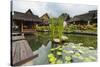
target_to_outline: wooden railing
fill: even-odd
[[[36,30],[34,29],[23,29],[23,32],[36,32]]]

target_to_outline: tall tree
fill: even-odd
[[[70,18],[69,14],[66,13],[62,13],[59,17],[60,19],[60,17],[64,19],[65,20],[69,20]]]

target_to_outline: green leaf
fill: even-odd
[[[57,51],[57,55],[61,55],[63,54],[59,51]]]
[[[56,50],[54,49],[56,48],[53,48],[49,50],[53,51]]]
[[[48,60],[51,62],[55,62],[57,59],[54,57],[52,57]]]
[[[91,62],[92,60],[91,59],[87,57],[88,58],[84,58],[84,62]]]
[[[50,59],[50,57],[54,57],[54,56],[51,52],[48,56]]]
[[[78,57],[80,56],[80,53],[75,53],[74,55]]]
[[[57,63],[58,64],[62,64],[63,62],[61,60],[57,60],[56,64]]]
[[[63,50],[63,52],[67,54],[68,53],[70,52],[66,50]]]
[[[62,48],[58,48],[58,50],[64,50]]]
[[[96,61],[96,58],[92,56],[89,56],[90,59],[94,61]]]
[[[67,61],[71,61],[72,58],[70,56],[66,56],[65,59]]]

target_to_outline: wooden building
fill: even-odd
[[[38,25],[42,23],[42,21],[38,16],[33,14],[31,10],[30,9],[24,13],[20,12],[16,12],[15,10],[12,16],[12,30],[15,31],[24,33],[27,32],[25,33],[29,32],[33,32],[36,31],[35,27],[36,29],[36,25]]]
[[[96,23],[97,25],[97,10],[93,10],[91,11],[90,11],[87,13],[75,16],[69,20],[65,22],[67,22],[69,24],[78,24],[76,25],[80,24],[82,25],[86,24],[84,25]]]
[[[48,26],[49,24],[49,18],[50,18],[46,12],[45,14],[40,17],[41,18],[43,23],[40,25]]]

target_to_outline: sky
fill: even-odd
[[[86,13],[91,10],[96,10],[97,8],[97,6],[93,5],[78,4],[74,4],[62,3],[58,3],[44,2],[30,1],[26,1],[20,0],[22,1],[17,0],[19,1],[13,0],[13,11],[25,12],[29,9],[31,9],[33,13],[34,14],[39,16],[39,17],[46,13],[48,13],[50,17],[57,17],[63,13],[67,13],[72,17],[76,15],[77,15],[81,14]]]

